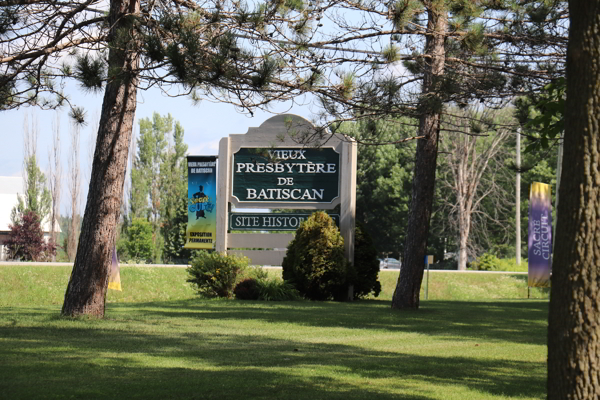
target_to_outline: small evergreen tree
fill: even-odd
[[[320,211],[311,215],[297,230],[295,238],[289,243],[286,255],[282,263],[283,271],[283,279],[293,284],[300,293],[311,300],[327,300],[331,299],[340,300],[344,299],[347,293],[347,288],[353,273],[350,265],[344,256],[344,242],[339,230],[329,215]]]
[[[5,243],[8,253],[9,259],[20,259],[26,261],[50,261],[56,253],[56,245],[51,241],[47,243],[44,239],[39,217],[32,209],[24,212],[18,222],[9,226],[10,229],[9,238]]]

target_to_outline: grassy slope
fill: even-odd
[[[434,271],[430,273],[429,286],[429,299],[434,300],[520,299],[527,298],[527,276],[518,274],[456,273]],[[58,266],[0,266],[0,285],[12,290],[0,290],[0,307],[4,304],[39,305],[62,305],[65,289],[70,275],[70,267]],[[137,302],[184,299],[194,297],[194,291],[186,281],[187,275],[185,268],[166,268],[121,266],[121,277],[123,292],[108,291],[107,302]],[[378,299],[383,300],[391,300],[399,272],[383,270],[380,274],[380,281],[382,285],[382,291]],[[531,288],[531,298],[548,298],[548,290]],[[424,277],[421,294],[423,301],[426,282]],[[269,270],[274,274],[280,275],[280,270]]]
[[[423,301],[419,312],[399,312],[391,310],[387,300],[374,300],[351,303],[313,302],[272,303],[197,299],[185,281],[185,269],[122,267],[123,293],[109,291],[105,320],[65,319],[57,317],[69,272],[66,267],[0,267],[0,392],[3,398],[123,398],[278,399],[417,399],[537,399],[545,397],[547,300],[483,300],[492,288],[503,286],[504,277],[485,289],[466,294],[459,279],[473,274],[440,275],[439,294],[460,293],[464,299],[478,295],[481,300],[465,302],[435,300]],[[397,274],[385,271],[382,275],[385,297],[389,297]],[[430,296],[437,292],[432,278]]]

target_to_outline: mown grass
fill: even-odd
[[[387,300],[369,300],[351,303],[315,302],[251,302],[199,299],[185,282],[185,269],[122,267],[123,293],[109,291],[105,319],[66,319],[58,316],[69,271],[66,267],[20,267],[0,267],[0,397],[8,399],[58,398],[209,399],[417,399],[539,399],[545,397],[547,300],[489,300],[467,301],[435,300],[423,301],[419,311],[394,311]],[[397,273],[384,271],[381,278],[394,281]]]
[[[427,272],[425,272],[421,289],[421,299],[425,299],[425,288],[429,282],[428,298],[435,300],[468,300],[491,299],[528,299],[527,274],[495,273],[467,272],[430,271],[429,280],[427,280]],[[384,271],[380,273],[379,278],[382,285],[382,292],[378,298],[386,300],[391,300],[399,276],[398,271]],[[549,289],[537,288],[529,288],[529,298],[548,299],[549,295]]]
[[[527,299],[527,274],[509,274],[467,272],[462,273],[439,271],[430,271],[428,296],[430,300],[478,300],[501,299]],[[12,289],[0,291],[0,306],[4,304],[43,305],[62,304],[71,268],[64,266],[0,266],[0,285]],[[185,268],[171,268],[149,267],[121,266],[121,276],[123,292],[108,290],[107,303],[140,302],[187,299],[196,296],[193,288],[186,282],[187,276]],[[393,270],[382,270],[379,277],[383,290],[377,298],[381,300],[391,300],[399,274]],[[547,299],[549,294],[547,289],[530,288],[530,298]],[[425,299],[425,289],[427,280],[425,274],[421,291],[421,298]],[[268,270],[272,274],[281,276],[281,270]]]

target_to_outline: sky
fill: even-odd
[[[188,155],[218,155],[218,144],[220,139],[230,134],[246,133],[250,127],[257,127],[276,113],[291,113],[310,119],[314,108],[307,105],[294,105],[290,103],[272,103],[271,113],[259,110],[255,112],[253,117],[239,112],[230,104],[212,102],[205,100],[195,106],[190,99],[185,97],[173,98],[164,96],[157,88],[138,92],[138,103],[134,128],[136,135],[139,127],[138,122],[140,118],[151,118],[154,111],[164,115],[170,114],[183,125],[185,142],[188,146]],[[53,132],[52,127],[57,111],[42,110],[34,107],[23,107],[17,110],[0,111],[0,125],[2,129],[0,151],[0,176],[21,176],[23,161],[23,137],[25,116],[27,116],[29,126],[33,125],[33,120],[37,120],[38,132],[37,155],[41,170],[48,171],[48,152],[52,143]],[[77,106],[84,106],[89,124],[80,130],[80,167],[83,175],[81,209],[85,206],[91,166],[91,138],[95,136],[96,123],[99,119],[103,95],[103,91],[97,94],[81,91],[74,82],[67,86],[66,92]],[[70,120],[67,107],[59,110],[60,121],[61,154],[63,174],[61,209],[62,214],[67,214],[67,184],[66,180],[67,162],[70,146]]]

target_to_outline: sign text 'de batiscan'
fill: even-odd
[[[340,160],[340,155],[334,148],[258,148],[242,147],[233,156],[233,186],[232,195],[241,203],[277,202],[330,203],[339,196]]]

